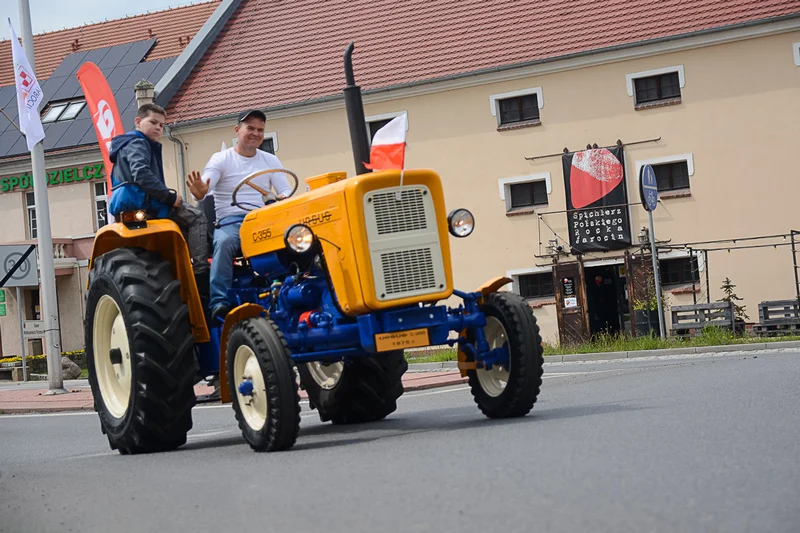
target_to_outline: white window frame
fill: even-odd
[[[28,234],[30,239],[36,239],[38,235],[38,222],[36,219],[35,196],[34,197],[34,203],[31,205],[28,204],[28,200],[29,194],[35,194],[32,192],[25,192],[25,201],[27,217],[27,226]],[[34,225],[36,226],[34,229]]]
[[[540,181],[544,181],[546,185],[546,190],[548,197],[548,204],[549,206],[549,196],[552,192],[552,185],[550,172],[532,174],[498,179],[500,199],[505,202],[506,212],[512,212],[511,199],[510,186],[514,184],[528,183]],[[531,209],[545,208],[547,205],[530,206]],[[523,208],[514,208],[518,210]]]
[[[276,131],[271,131],[273,132],[268,132],[264,134],[264,140],[265,142],[267,138],[271,139],[273,144],[274,152],[277,153],[279,148],[278,145],[278,136]]]
[[[686,153],[677,155],[667,156],[644,160],[636,160],[635,162],[637,186],[638,191],[638,182],[641,167],[645,165],[655,165],[672,163],[683,162],[687,163],[689,177],[692,177],[694,173],[693,153]]]
[[[506,271],[506,277],[512,279],[512,292],[521,297],[521,292],[519,282],[519,277],[523,275],[552,273],[552,267],[531,267],[533,268],[515,269]],[[536,301],[549,301],[555,299],[555,293],[553,296],[534,298],[530,298],[527,300]]]
[[[681,98],[683,95],[683,89],[685,85],[685,76],[684,67],[681,63],[680,65],[665,67],[657,69],[626,74],[626,80],[627,92],[629,97],[634,97],[635,93],[634,88],[634,80],[654,76],[670,73],[677,72],[679,77],[679,85],[681,89]]]
[[[792,46],[793,52],[794,64],[799,67],[800,67],[800,42],[795,42]]]
[[[107,190],[108,186],[106,181],[101,181],[99,182],[95,182],[91,184],[92,188],[94,220],[95,224],[95,231],[99,231],[101,228],[109,223],[108,216],[108,199]],[[101,227],[98,206],[99,201],[105,202],[106,208],[106,222]],[[96,185],[103,185],[107,193],[103,195],[97,195],[95,191]]]
[[[525,96],[533,94],[537,94],[537,105],[540,110],[543,108],[544,104],[542,86],[518,90],[504,93],[500,93],[489,95],[490,111],[491,115],[496,117],[498,127],[501,126],[500,121],[499,104],[500,100]]]

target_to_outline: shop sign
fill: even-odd
[[[105,178],[105,167],[103,163],[86,165],[82,167],[76,167],[57,169],[47,171],[47,185],[51,186],[63,184],[76,183],[86,181],[100,180]],[[5,193],[21,191],[32,189],[34,185],[34,181],[31,171],[20,175],[0,178],[0,193]]]

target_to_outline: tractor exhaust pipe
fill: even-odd
[[[344,95],[356,172],[357,176],[369,172],[364,163],[370,160],[370,151],[367,134],[367,129],[360,87],[355,82],[352,63],[352,55],[355,43],[351,42],[347,47],[344,53],[344,61],[346,84]]]

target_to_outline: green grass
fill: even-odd
[[[87,379],[88,377],[88,369],[82,369],[81,372],[80,379]]]
[[[659,336],[637,337],[633,338],[625,335],[598,335],[591,342],[578,345],[554,346],[545,344],[544,349],[544,355],[558,355],[632,351],[695,347],[731,345],[781,341],[800,340],[800,337],[794,336],[767,338],[734,335],[727,331],[714,328],[706,329],[700,336],[687,339],[675,338],[667,338],[663,340]]]
[[[590,342],[578,345],[556,345],[544,344],[544,356],[575,354],[635,351],[678,348],[730,345],[800,340],[800,336],[791,336],[768,338],[745,336],[736,336],[724,330],[710,328],[698,336],[690,339],[670,338],[662,340],[659,336],[631,337],[624,335],[598,335]],[[409,363],[428,363],[452,361],[457,360],[456,350],[452,348],[442,348],[432,347],[427,349],[411,352],[406,352],[406,358]]]

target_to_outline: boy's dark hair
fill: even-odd
[[[163,115],[165,117],[167,116],[166,112],[164,108],[156,104],[149,103],[143,105],[139,108],[137,113],[137,117],[141,119],[145,119],[152,113]]]

